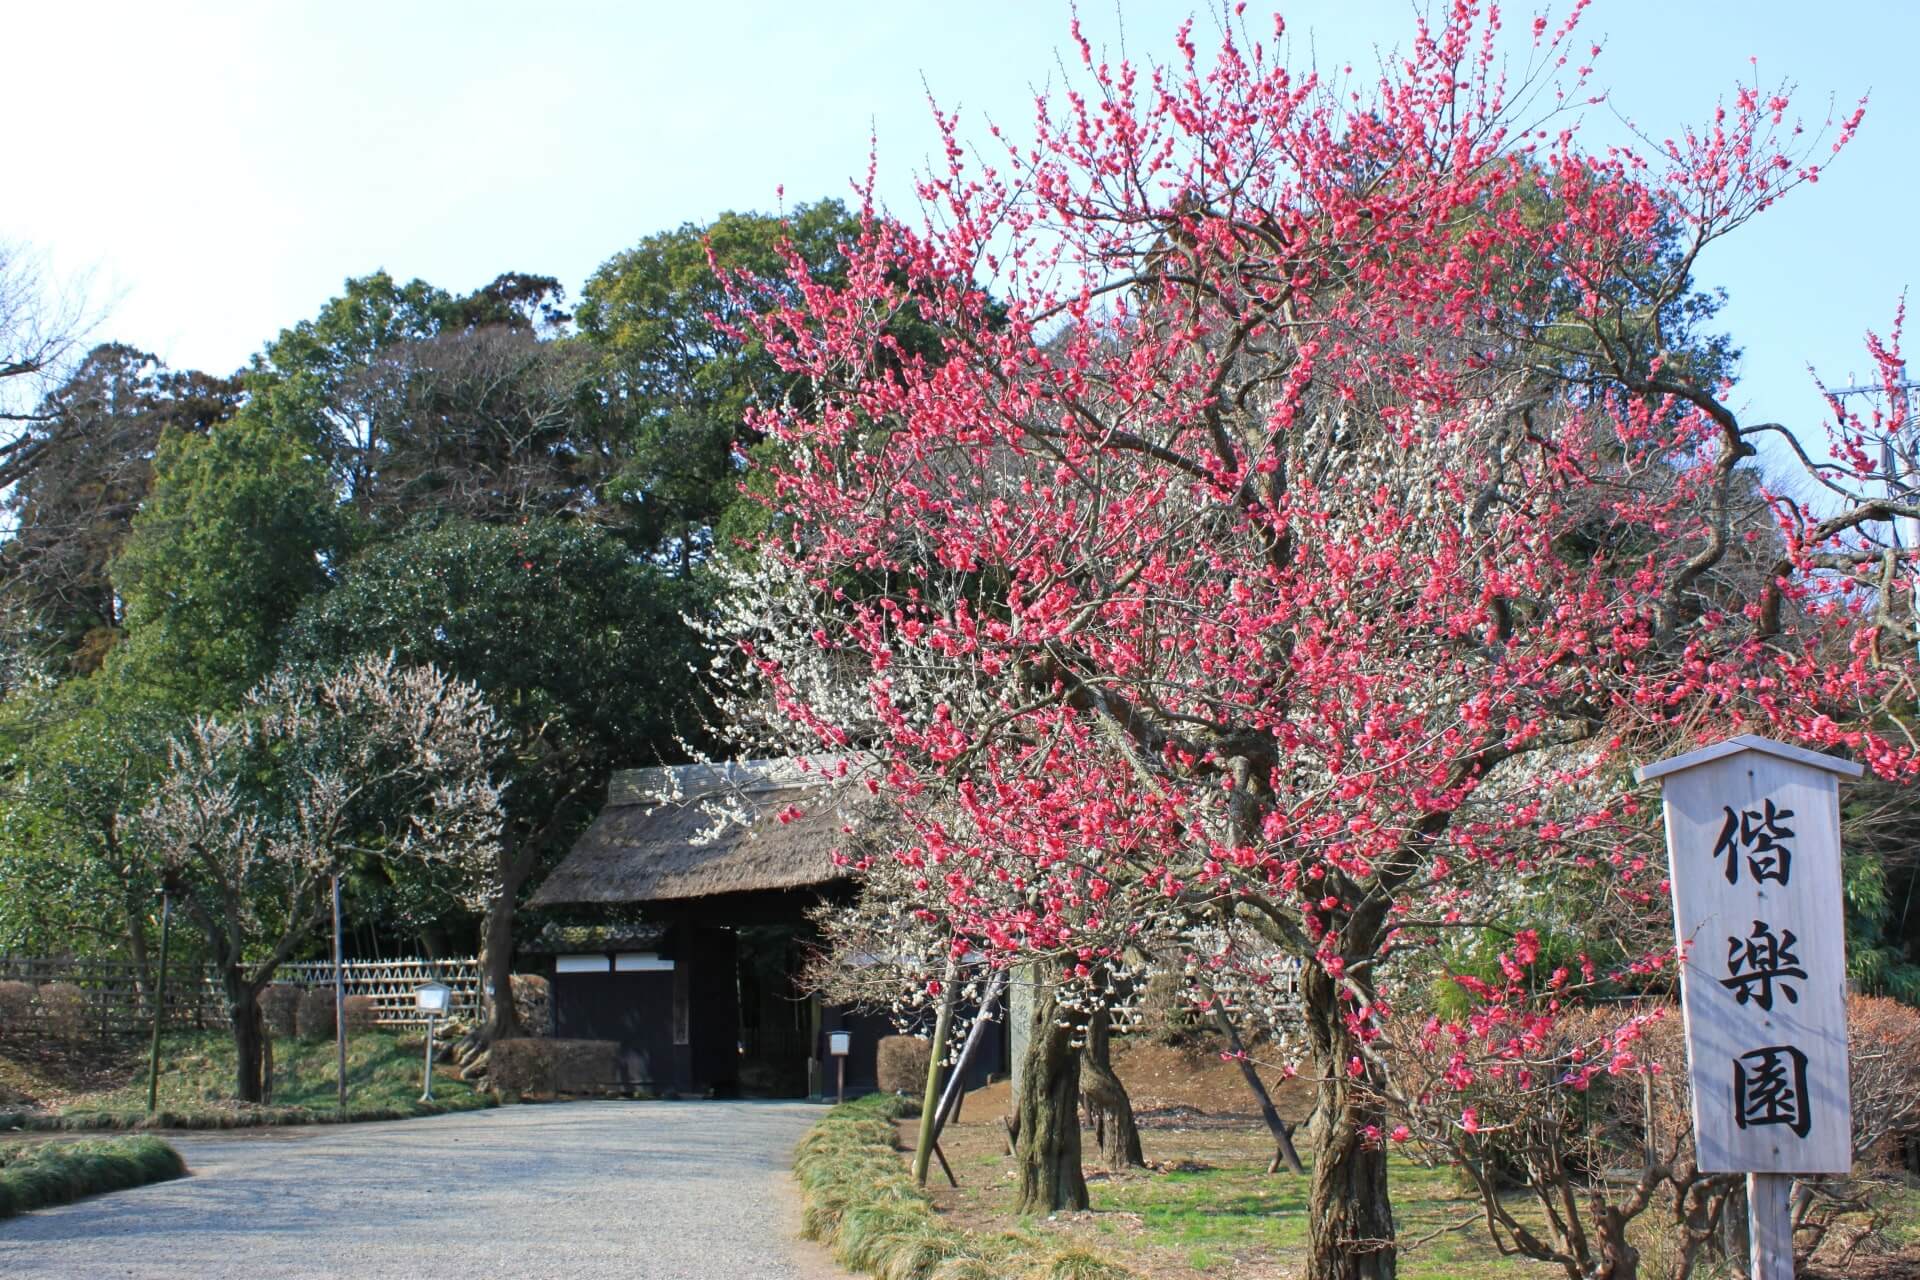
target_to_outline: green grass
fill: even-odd
[[[231,1037],[223,1033],[177,1033],[162,1037],[159,1109],[151,1118],[146,1114],[147,1076],[144,1067],[126,1086],[78,1099],[56,1115],[0,1111],[0,1129],[107,1130],[146,1128],[217,1128],[393,1119],[484,1107],[493,1100],[445,1071],[435,1073],[433,1103],[419,1103],[422,1046],[420,1040],[377,1031],[350,1035],[347,1053],[349,1106],[344,1114],[336,1106],[335,1043],[276,1039],[271,1106],[250,1106],[234,1101],[234,1050]]]
[[[1101,1211],[1138,1214],[1149,1244],[1172,1251],[1194,1270],[1230,1277],[1249,1256],[1269,1259],[1304,1258],[1307,1243],[1306,1180],[1241,1166],[1098,1182],[1091,1187],[1097,1233],[1117,1238],[1123,1226],[1100,1218]],[[1563,1275],[1556,1265],[1500,1255],[1488,1238],[1478,1197],[1463,1191],[1451,1171],[1428,1169],[1397,1159],[1391,1162],[1390,1187],[1401,1250],[1398,1273],[1402,1280],[1532,1280]],[[1920,1242],[1920,1189],[1909,1180],[1887,1179],[1879,1194],[1895,1245]],[[1662,1229],[1663,1206],[1656,1204],[1634,1224],[1634,1238],[1649,1260],[1662,1252],[1651,1234]],[[1509,1207],[1523,1221],[1542,1225],[1540,1212],[1530,1198],[1517,1192]]]
[[[44,1144],[0,1150],[0,1220],[33,1209],[67,1203],[87,1196],[181,1177],[187,1172],[183,1160],[172,1147],[155,1137],[143,1136],[104,1140]]]
[[[1299,1264],[1307,1249],[1307,1178],[1266,1174],[1260,1159],[1232,1160],[1233,1148],[1204,1153],[1222,1164],[1092,1181],[1092,1215],[1063,1215],[1060,1221],[1004,1219],[1015,1226],[1003,1232],[958,1227],[912,1182],[896,1142],[897,1099],[874,1097],[831,1110],[796,1152],[795,1175],[802,1188],[804,1233],[831,1246],[844,1266],[886,1280],[1136,1280],[1160,1259],[1205,1275],[1236,1276],[1256,1265]],[[1545,1280],[1565,1274],[1554,1264],[1501,1255],[1487,1235],[1482,1205],[1451,1169],[1430,1169],[1394,1157],[1390,1163],[1390,1187],[1401,1250],[1397,1272],[1403,1280]],[[1881,1184],[1881,1208],[1896,1246],[1920,1239],[1920,1182],[1889,1177]],[[1003,1213],[1010,1207],[1000,1154],[980,1154],[966,1160],[975,1212]],[[1643,1256],[1643,1275],[1661,1274],[1657,1260],[1667,1255],[1663,1206],[1657,1203],[1631,1229]],[[1544,1228],[1541,1211],[1527,1192],[1516,1192],[1507,1207],[1519,1220]],[[1113,1256],[1128,1257],[1137,1271],[1116,1264]],[[1256,1141],[1248,1149],[1265,1158]]]
[[[1138,1214],[1150,1244],[1175,1251],[1195,1270],[1232,1274],[1237,1260],[1246,1256],[1303,1257],[1307,1244],[1307,1179],[1243,1167],[1186,1171],[1097,1183],[1091,1188],[1094,1210]],[[1538,1264],[1500,1257],[1485,1236],[1476,1199],[1463,1196],[1451,1174],[1396,1160],[1392,1164],[1390,1185],[1399,1237],[1403,1241],[1441,1233],[1400,1257],[1401,1280],[1495,1280],[1542,1275]],[[1102,1231],[1118,1231],[1117,1225],[1102,1224]],[[1461,1223],[1462,1230],[1443,1229]]]
[[[914,1184],[895,1143],[895,1121],[912,1108],[889,1095],[876,1095],[833,1108],[796,1148],[794,1175],[801,1187],[803,1235],[830,1246],[841,1264],[881,1280],[1137,1280],[1134,1273],[1081,1246],[1059,1247],[1018,1231],[989,1235],[956,1229],[939,1220],[926,1193]]]

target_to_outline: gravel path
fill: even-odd
[[[507,1108],[400,1122],[234,1134],[169,1136],[196,1175],[0,1221],[0,1277],[181,1278],[476,1276],[492,1280],[543,1280],[547,1277],[620,1277],[625,1280],[823,1280],[840,1275],[792,1236],[796,1212],[787,1171],[790,1149],[822,1111],[803,1103],[588,1103]]]

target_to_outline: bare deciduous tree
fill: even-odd
[[[0,489],[12,484],[31,470],[40,443],[20,426],[42,420],[46,412],[41,405],[42,398],[53,387],[90,325],[83,291],[60,288],[50,281],[42,258],[22,246],[0,242],[0,423],[9,429],[0,432]]]

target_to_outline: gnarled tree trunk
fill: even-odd
[[[1325,1122],[1309,1188],[1307,1280],[1394,1280],[1397,1268],[1394,1222],[1388,1188],[1386,1152],[1376,1143],[1367,1142],[1365,1129],[1384,1130],[1384,1110],[1367,1088],[1368,1070],[1356,1078],[1349,1074],[1349,1064],[1359,1053],[1346,1025],[1343,1007],[1332,979],[1316,964],[1303,968],[1301,986],[1309,1037],[1321,1074],[1318,1103]]]
[[[1628,1239],[1629,1220],[1618,1207],[1607,1203],[1604,1195],[1596,1194],[1591,1198],[1594,1230],[1600,1244],[1601,1266],[1595,1274],[1595,1280],[1638,1280],[1639,1253]]]
[[[1062,1012],[1050,987],[1035,999],[1026,1053],[1018,1068],[1021,1074],[1017,1117],[1016,1158],[1021,1172],[1017,1211],[1021,1213],[1047,1213],[1062,1210],[1086,1210],[1090,1203],[1082,1169],[1079,1117],[1080,1055],[1072,1043],[1071,1029],[1061,1026]]]
[[[1110,1056],[1111,1013],[1104,1008],[1095,1012],[1089,1025],[1086,1047],[1082,1060],[1082,1090],[1093,1116],[1096,1140],[1107,1168],[1113,1172],[1144,1166],[1145,1162],[1130,1097],[1111,1065]]]

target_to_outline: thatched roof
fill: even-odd
[[[866,788],[829,761],[824,768],[802,769],[792,760],[773,760],[718,766],[696,766],[628,771],[614,775],[605,808],[531,899],[533,906],[604,905],[671,901],[742,892],[799,889],[826,884],[846,874],[832,856],[851,842],[845,828],[856,823]]]

